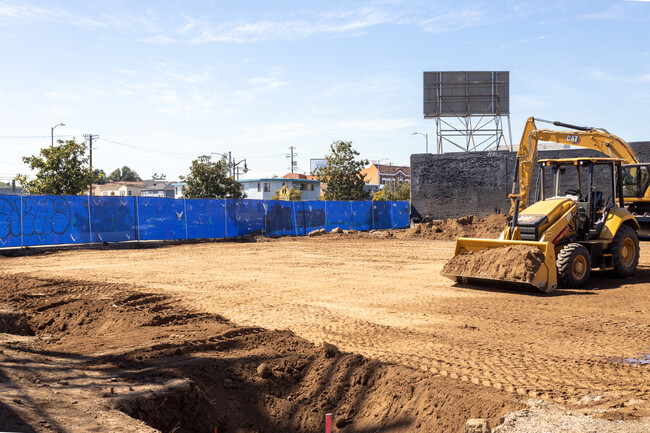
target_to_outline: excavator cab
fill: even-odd
[[[622,166],[622,176],[624,200],[627,205],[630,212],[633,213],[640,225],[639,236],[645,239],[650,239],[650,165],[645,163],[639,163],[635,164],[626,164]]]
[[[650,186],[650,171],[647,164],[627,164],[622,166],[623,195],[626,199],[639,198],[643,198],[646,194],[650,194],[648,190]]]

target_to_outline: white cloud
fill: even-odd
[[[465,28],[489,24],[494,21],[481,11],[473,9],[463,9],[442,14],[430,19],[425,20],[420,23],[424,30],[428,32],[437,33],[450,32],[464,29]]]

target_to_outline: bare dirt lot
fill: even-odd
[[[127,425],[120,414],[125,413],[167,432],[173,410],[185,412],[187,431],[219,425],[221,431],[321,431],[322,414],[331,410],[342,420],[336,428],[348,432],[375,431],[459,431],[467,418],[481,416],[495,421],[507,411],[520,408],[515,398],[537,397],[573,408],[587,409],[601,417],[635,423],[650,414],[650,376],[645,355],[650,353],[650,244],[642,243],[640,268],[634,279],[614,280],[595,272],[588,286],[579,290],[559,290],[549,295],[540,292],[459,286],[438,274],[453,252],[453,242],[410,237],[406,232],[377,236],[365,234],[291,238],[244,243],[225,242],[178,245],[150,249],[78,250],[0,259],[3,278],[1,304],[25,312],[36,337],[5,337],[2,373],[16,391],[2,396],[5,411],[29,424],[33,431],[65,430],[65,423],[47,411],[48,404],[69,409],[69,419],[95,413],[97,425]],[[189,424],[208,405],[221,404],[220,415],[201,424]],[[341,351],[366,356],[339,355],[318,346],[326,340]],[[275,383],[256,371],[261,363],[269,363]],[[97,405],[79,410],[95,398],[103,398],[105,411],[97,412]],[[249,422],[248,428],[233,421],[238,414]],[[160,398],[156,386],[175,390]],[[146,431],[144,423],[122,431]]]

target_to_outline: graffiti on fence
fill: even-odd
[[[283,234],[286,232],[291,232],[291,234],[295,234],[295,227],[293,219],[293,207],[291,202],[284,202],[284,205],[279,202],[267,202],[266,231],[271,234]]]
[[[326,218],[325,209],[313,209],[309,206],[303,210],[296,210],[296,219],[298,223],[306,227],[324,227],[326,223]]]
[[[0,197],[0,238],[5,238],[9,236],[21,236],[21,230],[24,236],[38,235],[63,234],[71,224],[71,210],[66,198],[56,196],[47,198],[33,197],[23,197],[21,207],[21,197],[11,199]],[[22,212],[22,225],[20,218]]]

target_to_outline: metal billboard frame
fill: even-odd
[[[507,149],[510,148],[503,132],[503,117],[507,118],[510,143],[512,143],[509,112],[509,71],[437,71],[439,72],[423,72],[423,110],[425,119],[436,119],[437,153],[443,153],[443,143],[449,143],[465,152],[484,150],[494,148],[498,150],[502,141]]]

